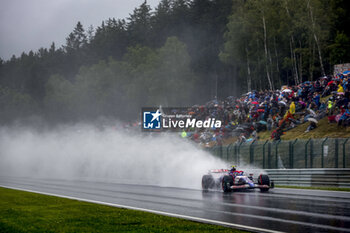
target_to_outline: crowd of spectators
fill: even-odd
[[[285,131],[287,131],[302,123],[309,122],[306,133],[316,128],[319,120],[327,116],[329,123],[336,123],[340,127],[346,127],[350,125],[350,71],[334,76],[322,77],[315,81],[307,81],[298,85],[290,86],[282,86],[280,90],[251,91],[243,95],[239,98],[229,97],[223,101],[213,100],[201,106],[196,105],[188,109],[187,113],[198,119],[204,120],[209,118],[213,118],[221,120],[222,124],[221,128],[201,129],[192,129],[182,132],[182,137],[187,137],[199,143],[207,144],[213,141],[218,144],[221,144],[223,139],[233,137],[237,137],[239,141],[250,141],[258,139],[258,132],[269,130],[271,132],[271,139],[279,140]]]

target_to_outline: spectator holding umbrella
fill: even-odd
[[[277,129],[273,131],[271,135],[271,139],[275,140],[276,141],[280,140],[283,133],[283,131],[279,126]]]
[[[314,118],[308,118],[308,121],[310,121],[310,124],[305,132],[306,133],[318,127],[317,126],[318,121]]]
[[[239,142],[241,143],[246,142],[246,138],[243,133],[242,133],[239,138]]]
[[[350,114],[349,107],[342,115],[339,120],[338,122],[338,126],[345,125],[345,121],[346,123],[350,118]]]
[[[315,93],[314,94],[313,101],[317,107],[318,109],[320,105],[320,96],[317,92]]]
[[[292,101],[290,105],[289,112],[290,114],[294,115],[295,113],[295,109],[296,107],[294,101]]]
[[[327,115],[331,115],[333,114],[332,110],[334,105],[334,98],[332,97],[330,97],[327,102]]]
[[[341,85],[340,83],[338,86],[338,88],[337,92],[340,93],[342,92],[343,94],[344,90],[344,89]]]

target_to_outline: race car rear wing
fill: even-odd
[[[222,173],[230,171],[227,169],[212,169],[208,171],[210,172],[208,173]]]

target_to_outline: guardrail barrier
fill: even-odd
[[[314,187],[330,186],[346,188],[350,188],[350,168],[344,169],[343,168],[333,169],[326,168],[324,169],[267,169],[266,171],[269,175],[270,179],[273,180],[276,185],[303,186],[316,186]]]

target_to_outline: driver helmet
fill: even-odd
[[[229,171],[234,172],[236,171],[236,167],[237,166],[233,165],[231,166],[231,170]]]

